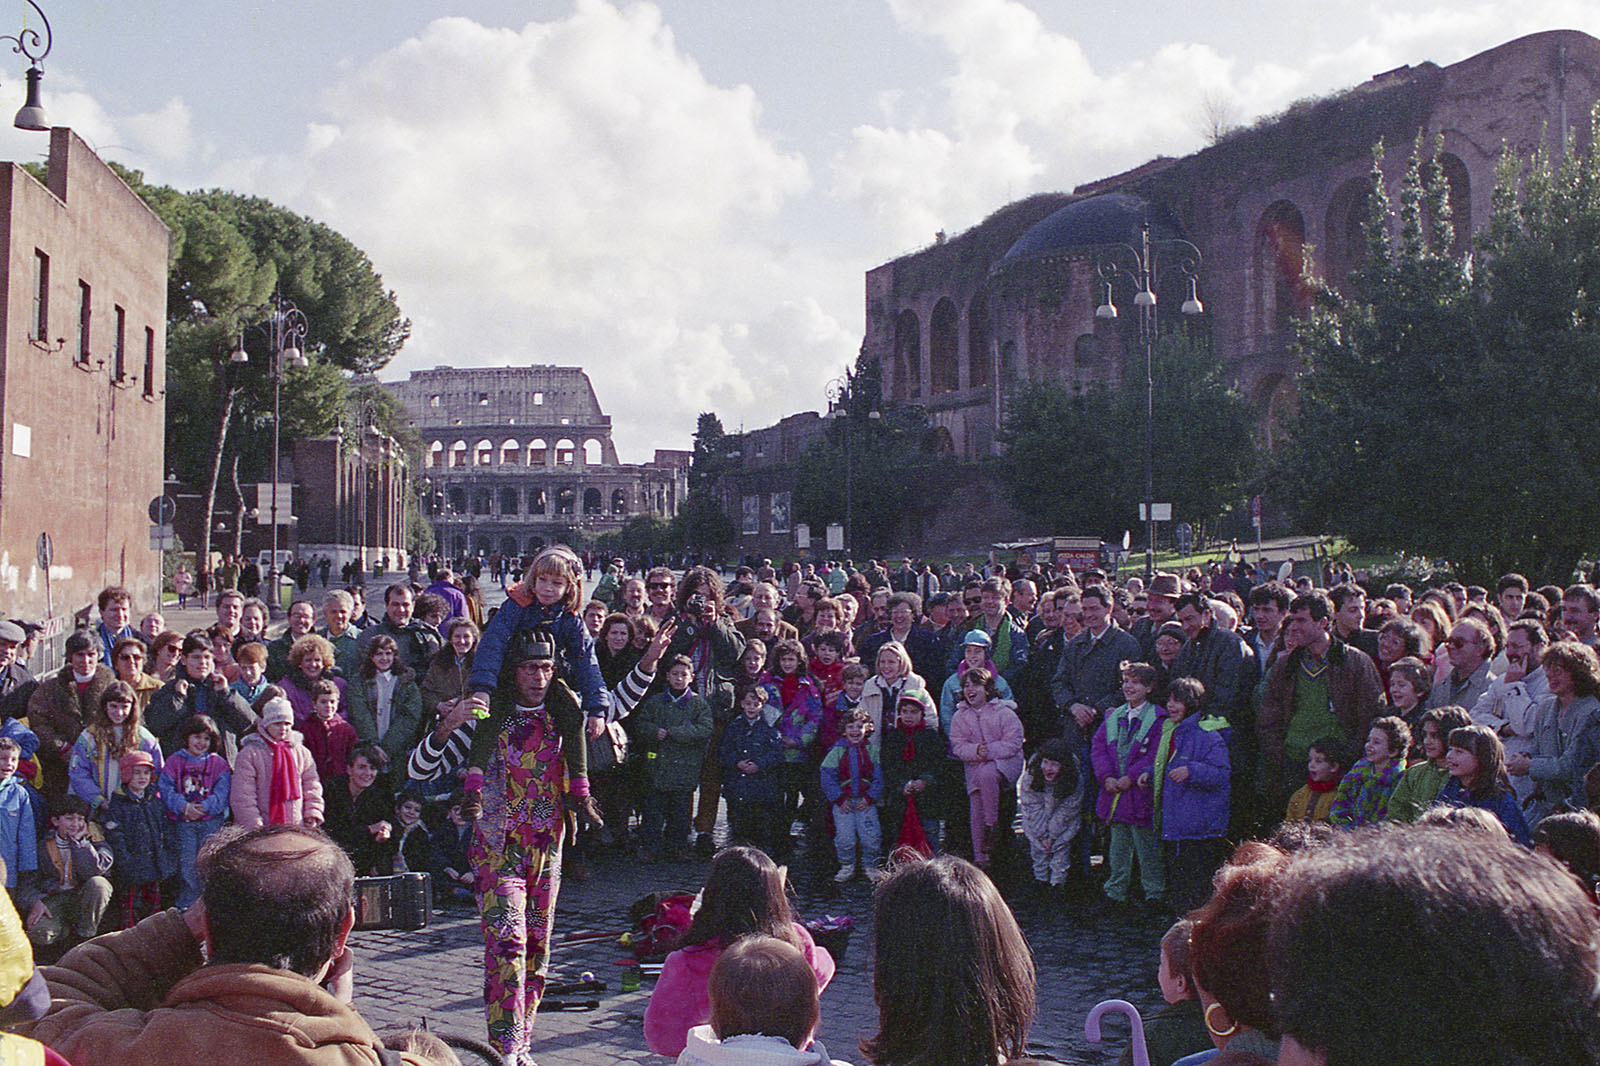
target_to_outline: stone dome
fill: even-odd
[[[1008,250],[999,262],[1000,269],[1030,260],[1069,254],[1092,246],[1122,243],[1137,245],[1141,226],[1147,219],[1151,224],[1152,239],[1161,240],[1181,237],[1183,232],[1165,205],[1129,193],[1111,192],[1088,197],[1063,206],[1030,227]]]

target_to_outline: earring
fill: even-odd
[[[1212,1021],[1212,1011],[1223,1006],[1220,1002],[1214,1002],[1205,1008],[1203,1016],[1204,1022],[1209,1033],[1217,1039],[1225,1039],[1233,1035],[1238,1029],[1237,1023],[1231,1021],[1228,1027],[1224,1030],[1219,1030]]]

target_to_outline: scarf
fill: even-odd
[[[1332,791],[1339,785],[1339,779],[1331,779],[1325,782],[1319,782],[1307,776],[1307,786],[1313,793],[1318,794],[1326,793]]]
[[[903,762],[910,763],[915,759],[915,734],[926,727],[925,721],[920,716],[913,726],[906,730],[906,743],[901,757]]]
[[[786,709],[793,707],[799,688],[799,674],[779,675],[780,694],[782,706]]]
[[[291,804],[301,799],[302,795],[299,775],[293,750],[293,740],[277,742],[261,734],[273,750],[273,762],[269,794],[269,825],[289,824]]]

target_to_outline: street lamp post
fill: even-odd
[[[830,417],[845,417],[847,464],[845,495],[844,554],[847,559],[853,559],[854,552],[853,529],[853,452],[854,426],[850,419],[845,400],[851,397],[848,378],[842,376],[829,382],[827,395],[830,405]],[[867,414],[868,420],[877,421],[881,419],[881,411],[874,409]]]
[[[279,550],[278,500],[281,421],[281,390],[285,363],[296,368],[309,365],[301,347],[308,330],[307,318],[293,303],[277,292],[265,307],[268,318],[257,326],[267,334],[272,356],[273,402],[273,442],[271,462],[270,519],[272,527],[270,560],[268,569],[269,611],[281,610],[278,570]],[[231,359],[235,363],[248,363],[248,354],[244,347],[244,338],[242,330]]]
[[[1144,437],[1145,482],[1144,503],[1147,534],[1145,576],[1147,583],[1154,574],[1155,525],[1153,477],[1153,353],[1156,336],[1156,313],[1160,266],[1158,258],[1164,252],[1176,256],[1176,268],[1187,283],[1187,297],[1181,306],[1181,312],[1188,317],[1204,313],[1197,291],[1197,277],[1202,254],[1194,244],[1180,238],[1152,240],[1150,222],[1141,224],[1139,246],[1117,244],[1105,246],[1096,256],[1096,267],[1105,285],[1105,300],[1095,311],[1097,319],[1115,320],[1119,314],[1112,295],[1112,283],[1119,277],[1131,279],[1136,286],[1134,301],[1138,316],[1139,339],[1144,349],[1146,368],[1146,403]]]

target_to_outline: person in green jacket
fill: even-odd
[[[679,862],[693,858],[687,847],[693,793],[700,779],[702,763],[715,722],[711,703],[692,690],[694,668],[689,657],[680,654],[668,660],[666,689],[648,697],[634,714],[638,722],[636,733],[648,747],[646,758],[651,787],[644,814],[639,862],[651,862],[670,845],[670,857]]]
[[[1447,740],[1453,730],[1472,723],[1466,709],[1455,706],[1446,706],[1425,711],[1421,718],[1422,749],[1425,759],[1409,767],[1396,785],[1390,798],[1385,820],[1413,823],[1432,805],[1451,777],[1443,764],[1448,749]]]
[[[403,766],[411,750],[420,740],[423,727],[422,697],[412,670],[399,664],[397,643],[392,637],[380,634],[366,646],[360,660],[357,677],[350,680],[346,689],[347,717],[361,743],[376,743],[384,750],[391,766]]]

